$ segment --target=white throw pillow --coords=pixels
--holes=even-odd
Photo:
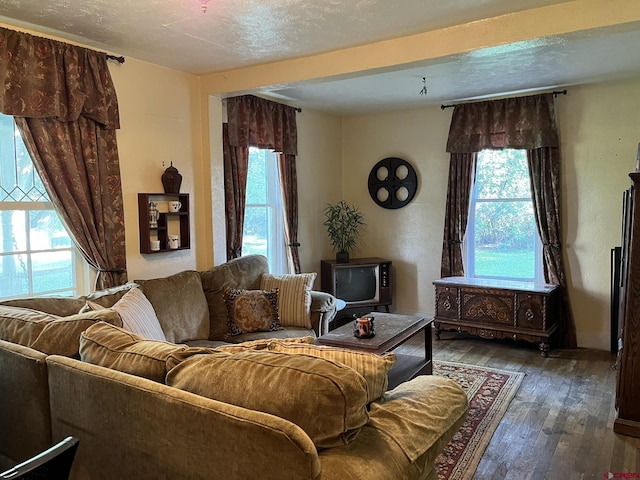
[[[275,289],[279,289],[278,300],[278,310],[280,318],[280,324],[284,327],[298,327],[311,329],[311,290],[317,274],[315,273],[305,273],[303,274],[288,274],[280,275],[262,274],[260,285],[260,289],[269,291]]]
[[[166,339],[152,305],[142,291],[138,288],[133,288],[111,307],[114,310],[121,316],[124,328],[135,334],[139,335],[147,339],[154,340],[166,341]]]

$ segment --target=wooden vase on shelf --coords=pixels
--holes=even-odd
[[[178,170],[175,167],[174,168],[171,161],[171,165],[164,172],[161,178],[165,194],[175,194],[179,193],[182,177]]]

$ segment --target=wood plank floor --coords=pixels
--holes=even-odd
[[[587,349],[552,350],[548,358],[541,357],[536,345],[518,342],[480,339],[469,335],[444,332],[439,340],[433,340],[433,359],[479,365],[526,373],[523,382],[485,452],[473,480],[500,479],[539,480],[607,478],[607,473],[635,473],[634,477],[615,476],[611,478],[640,478],[640,439],[616,434],[612,431],[615,414],[615,356],[607,352]],[[402,353],[419,355],[424,352],[422,336],[417,336],[401,347]]]

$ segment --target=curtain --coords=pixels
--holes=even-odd
[[[116,94],[107,65],[106,54],[51,40],[0,28],[0,80],[5,87],[0,93],[0,112],[14,116],[36,168],[40,174],[47,193],[85,259],[97,270],[96,288],[105,288],[127,282],[124,218],[119,164],[115,130],[119,128],[119,115]]]
[[[248,157],[248,146],[264,149],[271,149],[282,154],[279,161],[281,186],[284,195],[285,235],[289,248],[287,249],[288,263],[297,274],[300,268],[297,238],[298,222],[298,205],[296,168],[297,142],[296,108],[250,95],[227,98],[227,116],[228,122],[227,133],[229,153],[225,147],[225,167],[229,158],[233,157],[232,148],[246,148]],[[237,248],[242,245],[242,225],[236,224],[244,219],[244,199],[246,191],[246,167],[245,165],[244,183],[233,177],[234,171],[225,169],[225,189],[227,224],[227,244],[230,244],[229,227],[235,232],[236,237],[232,239],[236,249],[233,254],[242,255]],[[227,189],[235,189],[229,193]],[[237,198],[241,196],[242,202]]]
[[[245,209],[249,151],[248,147],[234,147],[229,144],[228,124],[224,123],[223,128],[223,149],[224,171],[224,184],[225,202],[226,222],[227,260],[240,257],[242,253],[242,244]]]
[[[462,244],[466,229],[470,199],[477,154],[473,153],[452,153],[450,161],[446,209],[441,268],[441,277],[458,276],[463,276],[464,272],[462,252]]]
[[[573,348],[577,347],[576,332],[567,292],[567,288],[561,243],[560,192],[561,188],[560,179],[560,156],[558,147],[548,147],[528,150],[528,161],[532,194],[537,227],[543,246],[544,271],[546,282],[561,286],[563,314],[565,321],[560,323],[563,329],[559,334],[564,340],[564,345]]]
[[[451,161],[454,162],[455,154],[470,154],[486,149],[497,149],[510,148],[527,150],[536,223],[544,248],[544,261],[545,281],[560,286],[563,303],[563,316],[560,335],[562,346],[576,347],[575,328],[568,298],[561,242],[560,193],[560,164],[559,143],[555,115],[555,105],[553,93],[462,104],[456,106],[453,113],[446,150],[451,153]],[[465,222],[469,213],[449,208],[449,202],[446,211],[444,244],[450,240],[457,241],[447,230],[453,224]],[[464,185],[453,185],[449,182],[448,198],[463,190]],[[451,266],[444,264],[452,256],[446,256],[443,248],[442,272]]]
[[[298,204],[296,162],[296,155],[279,154],[279,173],[282,192],[285,220],[285,239],[288,250],[289,271],[293,272],[297,274],[301,272],[299,253],[298,249],[299,245],[297,237],[298,229]]]

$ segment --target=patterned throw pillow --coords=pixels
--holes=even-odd
[[[278,303],[278,289],[274,289],[270,291],[256,290],[247,290],[227,288],[224,295],[227,312],[228,334],[234,336],[244,333],[248,333],[260,331],[274,331],[282,329],[279,318]]]
[[[282,326],[306,328],[311,330],[311,290],[317,274],[315,273],[306,273],[302,274],[289,274],[279,275],[263,274],[261,277],[260,289],[267,290],[277,288],[279,292],[278,307]]]

